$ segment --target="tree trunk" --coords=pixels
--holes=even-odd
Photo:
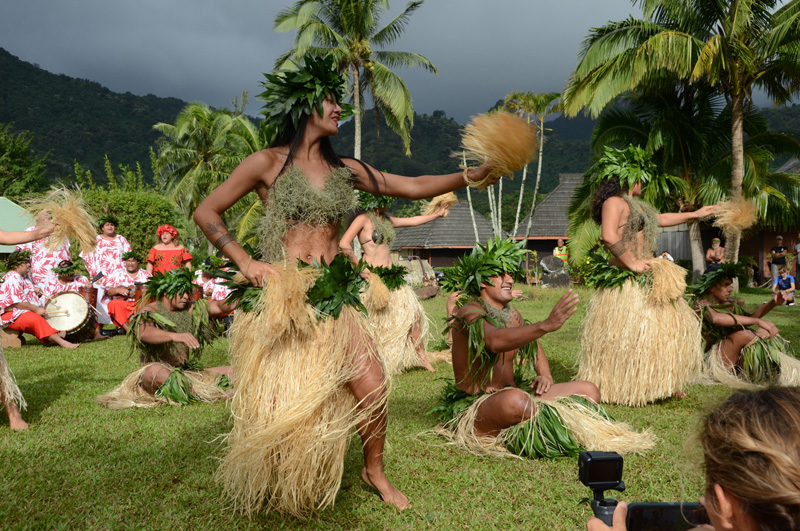
[[[497,207],[497,230],[496,235],[502,238],[502,197],[503,179],[501,178],[498,182],[498,191],[496,207]]]
[[[744,98],[740,96],[734,96],[731,103],[732,121],[731,135],[732,149],[731,184],[731,198],[735,199],[742,196],[742,191],[744,172],[743,137],[743,114]],[[726,261],[737,262],[739,257],[740,240],[741,236],[740,233],[730,234],[725,232]],[[737,292],[739,288],[738,279],[734,279],[734,283],[733,288]]]
[[[494,185],[489,185],[486,189],[488,200],[489,205],[491,222],[494,236],[497,236],[496,209],[495,208],[494,199],[495,199],[493,191]]]
[[[536,203],[536,199],[539,187],[542,168],[542,160],[544,140],[544,135],[543,118],[540,122],[540,141],[538,163],[537,174],[529,217],[528,223],[527,224],[525,237],[526,247],[529,238],[532,224],[532,219],[535,211]]]
[[[353,67],[353,72],[354,104],[356,112],[354,119],[354,157],[360,161],[361,157],[362,118],[360,95],[360,84],[358,67]]]
[[[692,282],[696,282],[703,272],[705,268],[705,260],[699,224],[699,222],[695,220],[696,221],[689,221],[688,224],[692,264]]]
[[[475,241],[477,244],[480,240],[474,211],[472,206],[472,202],[470,188],[468,185],[466,189],[468,200],[470,210],[470,214],[474,230],[475,236]]]
[[[524,165],[523,172],[520,187],[520,193],[517,207],[515,216],[515,220],[513,229],[512,234],[512,239],[516,238],[518,230],[519,222],[519,218],[523,201],[524,192],[524,188],[525,184],[528,165]]]

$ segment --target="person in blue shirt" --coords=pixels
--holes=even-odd
[[[795,290],[795,278],[788,274],[787,266],[783,265],[778,267],[778,275],[775,279],[772,289],[773,293],[777,293],[779,291],[783,294],[783,298],[787,301],[788,306],[795,306],[795,298],[794,294]]]

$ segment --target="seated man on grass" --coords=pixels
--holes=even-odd
[[[149,279],[145,296],[151,301],[129,320],[129,336],[131,343],[131,352],[139,354],[141,368],[129,375],[118,388],[97,398],[100,404],[113,409],[132,407],[153,407],[163,404],[187,404],[198,401],[208,402],[230,398],[232,386],[230,366],[221,366],[204,369],[198,364],[201,350],[219,336],[219,327],[211,320],[231,310],[218,301],[199,300],[192,303],[190,296],[194,290],[193,273],[184,267],[165,273],[158,273]]]
[[[40,301],[41,290],[35,287],[27,277],[31,267],[31,251],[13,251],[6,260],[6,268],[8,272],[4,275],[0,284],[0,326],[6,326],[10,329],[33,335],[45,344],[50,341],[65,348],[76,348],[80,345],[68,341],[64,338],[65,332],[56,330],[45,320],[46,312]]]
[[[599,406],[600,393],[596,385],[587,381],[554,383],[548,361],[539,339],[546,334],[557,331],[576,310],[579,297],[570,290],[561,297],[545,320],[531,324],[524,322],[520,312],[510,306],[515,274],[519,273],[519,263],[527,251],[508,240],[495,239],[485,247],[477,246],[471,254],[458,261],[448,273],[466,299],[451,319],[454,380],[447,385],[437,406],[433,409],[445,423],[441,433],[458,445],[478,454],[501,455],[506,453],[502,446],[513,453],[533,457],[555,457],[561,455],[576,455],[581,447],[588,446],[595,450],[640,451],[652,446],[649,435],[632,433],[625,426],[612,422]],[[611,448],[598,438],[597,422],[629,441]],[[585,434],[571,428],[580,425]]]
[[[734,387],[748,387],[752,384],[763,385],[776,384],[784,386],[800,386],[800,361],[788,355],[788,342],[781,338],[775,325],[763,317],[777,306],[781,306],[785,301],[783,293],[778,291],[772,299],[753,310],[744,309],[744,300],[731,298],[734,277],[743,277],[743,265],[723,262],[720,269],[704,275],[689,291],[695,298],[694,309],[701,316],[703,339],[707,350],[704,371],[711,380]]]

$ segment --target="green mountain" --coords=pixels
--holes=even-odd
[[[106,154],[114,165],[141,162],[145,168],[149,168],[149,148],[154,145],[158,135],[151,127],[158,122],[171,122],[186,103],[176,98],[160,98],[152,95],[142,96],[115,93],[95,82],[50,73],[30,63],[23,61],[0,47],[0,123],[12,123],[15,131],[29,130],[34,138],[32,146],[39,154],[50,152],[46,177],[52,181],[71,177],[75,160],[102,180],[104,174],[104,158]]]

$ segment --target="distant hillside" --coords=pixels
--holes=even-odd
[[[74,159],[103,180],[103,157],[107,155],[115,166],[120,163],[133,165],[138,161],[149,169],[149,150],[158,136],[151,128],[156,122],[171,122],[186,103],[176,98],[161,98],[151,95],[141,97],[129,93],[123,94],[114,93],[95,82],[50,73],[30,63],[23,61],[0,47],[0,123],[12,123],[15,130],[30,130],[34,137],[33,148],[40,153],[50,152],[47,177],[52,180],[72,175]]]

